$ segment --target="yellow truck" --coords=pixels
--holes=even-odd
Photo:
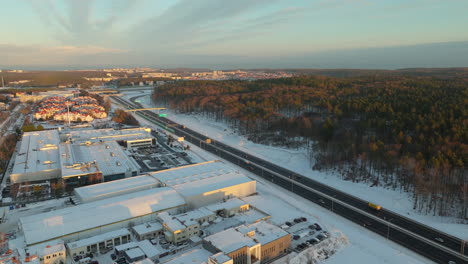
[[[369,202],[368,205],[370,208],[376,211],[379,211],[383,208],[379,205],[377,205]]]

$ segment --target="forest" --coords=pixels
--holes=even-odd
[[[468,160],[468,78],[466,74],[447,76],[418,76],[401,74],[385,75],[372,74],[367,76],[342,77],[344,78],[305,75],[281,79],[249,81],[186,81],[171,83],[155,87],[152,100],[183,113],[199,113],[218,121],[226,122],[253,141],[266,144],[281,145],[293,148],[307,147],[310,154],[311,168],[317,170],[333,170],[339,172],[343,180],[367,183],[371,186],[380,186],[406,192],[413,196],[414,209],[421,213],[443,216],[452,216],[463,219],[468,219],[468,177],[466,167]]]

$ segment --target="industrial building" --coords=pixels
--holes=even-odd
[[[242,225],[234,228],[230,228],[223,231],[204,238],[203,245],[206,249],[212,252],[221,252],[233,259],[233,264],[248,264],[263,263],[276,257],[286,253],[291,243],[291,235],[282,229],[272,224],[263,221],[248,225]]]
[[[139,128],[133,128],[117,130],[111,128],[107,129],[84,130],[82,131],[71,131],[68,133],[64,133],[61,137],[62,141],[68,140],[74,143],[99,142],[116,141],[127,147],[138,147],[149,146],[153,145],[153,138],[151,134],[151,128],[141,127]]]
[[[131,227],[131,229],[136,238],[140,240],[151,239],[163,234],[163,226],[158,222],[150,222],[142,224]]]
[[[148,129],[141,128],[118,133],[113,130],[105,129],[105,131],[95,130],[86,130],[74,131],[64,135],[61,130],[52,130],[29,132],[24,133],[18,149],[10,176],[11,183],[14,185],[12,189],[14,198],[20,185],[47,182],[45,181],[59,182],[63,181],[69,190],[76,187],[135,176],[140,173],[141,167],[134,159],[130,157],[116,141],[117,138],[124,144],[132,145],[146,144],[152,145],[152,139]],[[78,137],[82,134],[86,134],[86,137]],[[75,138],[77,140],[69,140]]]
[[[67,244],[68,251],[70,256],[74,257],[80,255],[84,255],[90,253],[97,253],[107,248],[127,243],[130,239],[130,232],[126,228],[122,228],[117,230],[108,232],[98,235],[94,236],[84,239],[72,242]]]
[[[244,197],[256,193],[256,181],[251,179],[219,161],[210,161],[207,162],[180,167],[167,170],[149,173],[149,175],[160,181],[162,186],[171,186],[181,195],[186,199],[188,207],[192,209],[199,208],[214,203],[234,197]]]
[[[72,179],[78,181],[78,177],[80,175],[81,185],[85,184],[87,179],[82,179],[90,175],[101,174],[102,180],[98,182],[105,181],[109,181],[126,178],[139,174],[140,168],[136,161],[130,158],[115,141],[107,141],[109,142],[87,143],[78,144],[64,143],[60,144],[60,152],[62,167],[62,178],[68,181]]]
[[[76,198],[76,203],[82,203],[89,202],[126,194],[150,189],[160,187],[160,183],[152,177],[144,175],[104,183],[82,187],[74,189],[74,195],[77,199]]]
[[[59,152],[59,142],[60,144],[58,130],[46,130],[48,131],[27,132],[23,134],[13,168],[10,179],[13,184],[15,183],[41,181],[54,179],[60,177],[61,171]]]
[[[53,211],[20,218],[19,226],[24,234],[25,241],[28,246],[60,238],[67,242],[89,237],[128,226],[129,222],[140,224],[154,220],[156,214],[165,211],[177,214],[185,211],[186,207],[185,200],[174,189],[167,187],[162,187],[123,195],[115,197],[90,202],[75,206]]]

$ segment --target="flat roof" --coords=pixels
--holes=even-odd
[[[139,235],[147,234],[148,233],[157,231],[162,230],[162,226],[161,223],[157,222],[150,222],[146,223],[134,226],[131,228]]]
[[[148,258],[152,258],[156,256],[158,256],[163,253],[162,252],[158,250],[155,246],[151,244],[149,240],[143,240],[138,242],[138,246],[144,253]]]
[[[158,186],[159,182],[153,178],[149,176],[144,175],[142,176],[138,176],[97,184],[92,185],[78,188],[74,189],[75,194],[83,201],[96,200],[116,196],[122,194],[145,189],[154,188]]]
[[[61,143],[59,148],[62,161],[62,178],[70,177],[86,173],[86,174],[99,171],[102,172],[103,176],[122,174],[129,172],[138,171],[139,168],[136,162],[126,155],[121,146],[116,141],[109,141],[105,142],[101,142],[88,144],[79,144]],[[94,162],[98,165],[93,167]],[[90,167],[85,165],[90,164]]]
[[[212,211],[207,209],[203,207],[181,214],[175,216],[186,225],[190,223],[190,225],[194,223],[191,222],[194,222],[198,220],[199,219],[204,218],[209,216],[213,216],[216,214]]]
[[[125,251],[125,254],[131,259],[139,258],[140,257],[145,255],[145,254],[138,246],[137,248],[133,248],[129,250]]]
[[[185,205],[185,200],[173,188],[163,187],[133,193],[82,204],[75,206],[48,212],[20,218],[20,224],[24,233],[26,244],[29,245],[45,241],[90,229],[115,223],[121,221],[154,213]]]
[[[214,177],[234,172],[236,171],[233,168],[217,160],[183,166],[166,170],[153,172],[149,173],[149,175],[157,179],[163,183],[167,185],[174,185],[184,183],[191,181],[196,181],[202,179]]]
[[[82,247],[87,246],[92,244],[96,244],[100,242],[128,235],[130,235],[130,233],[127,228],[124,228],[108,232],[88,238],[76,241],[69,243],[66,244],[69,249],[73,249]]]
[[[60,142],[59,135],[57,130],[44,130],[46,131],[25,132],[22,137],[21,143],[17,154],[15,160],[12,172],[12,174],[18,174],[41,171],[59,169],[60,167],[60,160],[58,147]]]
[[[212,254],[212,253],[204,249],[194,249],[194,250],[187,252],[175,257],[168,261],[162,263],[164,264],[204,264],[208,263],[208,259]]]
[[[290,234],[279,227],[269,223],[262,221],[246,226],[241,226],[236,229],[241,233],[246,234],[252,231],[256,233],[251,237],[254,238],[263,245],[267,244]]]
[[[239,249],[243,247],[251,247],[257,245],[257,243],[253,241],[253,239],[241,233],[234,228],[230,228],[225,230],[209,236],[203,239],[207,241],[212,243],[211,244],[223,252],[227,254]]]
[[[176,217],[171,215],[167,212],[161,212],[163,213],[159,213],[158,216],[163,224],[165,226],[173,231],[181,230],[186,228],[186,226],[179,221]]]
[[[184,183],[180,183],[176,185],[172,185],[173,188],[179,192],[182,196],[186,197],[205,193],[210,192],[237,185],[249,182],[253,182],[253,180],[244,175],[239,173],[231,172],[231,173],[220,175],[216,177],[205,178],[193,181],[189,181]]]
[[[238,208],[243,205],[247,205],[248,203],[239,199],[235,197],[230,199],[224,202],[221,202],[205,206],[208,209],[214,212],[225,209],[229,209]]]
[[[224,263],[232,259],[224,253],[223,252],[219,252],[215,254],[210,257],[210,259],[214,260],[218,263]]]
[[[88,141],[92,142],[109,141],[113,141],[117,140],[126,141],[146,139],[152,139],[151,128],[141,127],[139,128],[133,128],[116,130],[112,128],[104,129],[97,129],[77,131],[72,131],[66,134],[70,138],[75,142],[84,142]]]

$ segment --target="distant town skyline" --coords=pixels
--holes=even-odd
[[[413,67],[468,67],[468,34],[465,29],[468,24],[468,1],[454,0],[375,1],[363,0],[251,0],[224,1],[216,0],[183,0],[171,1],[131,0],[103,1],[83,0],[79,1],[51,0],[36,1],[32,0],[6,1],[0,0],[4,11],[0,17],[3,33],[0,39],[0,68],[51,69],[76,69],[119,66],[126,67],[143,66],[164,68],[179,67],[203,67],[215,69],[246,68],[366,68],[389,69]]]

